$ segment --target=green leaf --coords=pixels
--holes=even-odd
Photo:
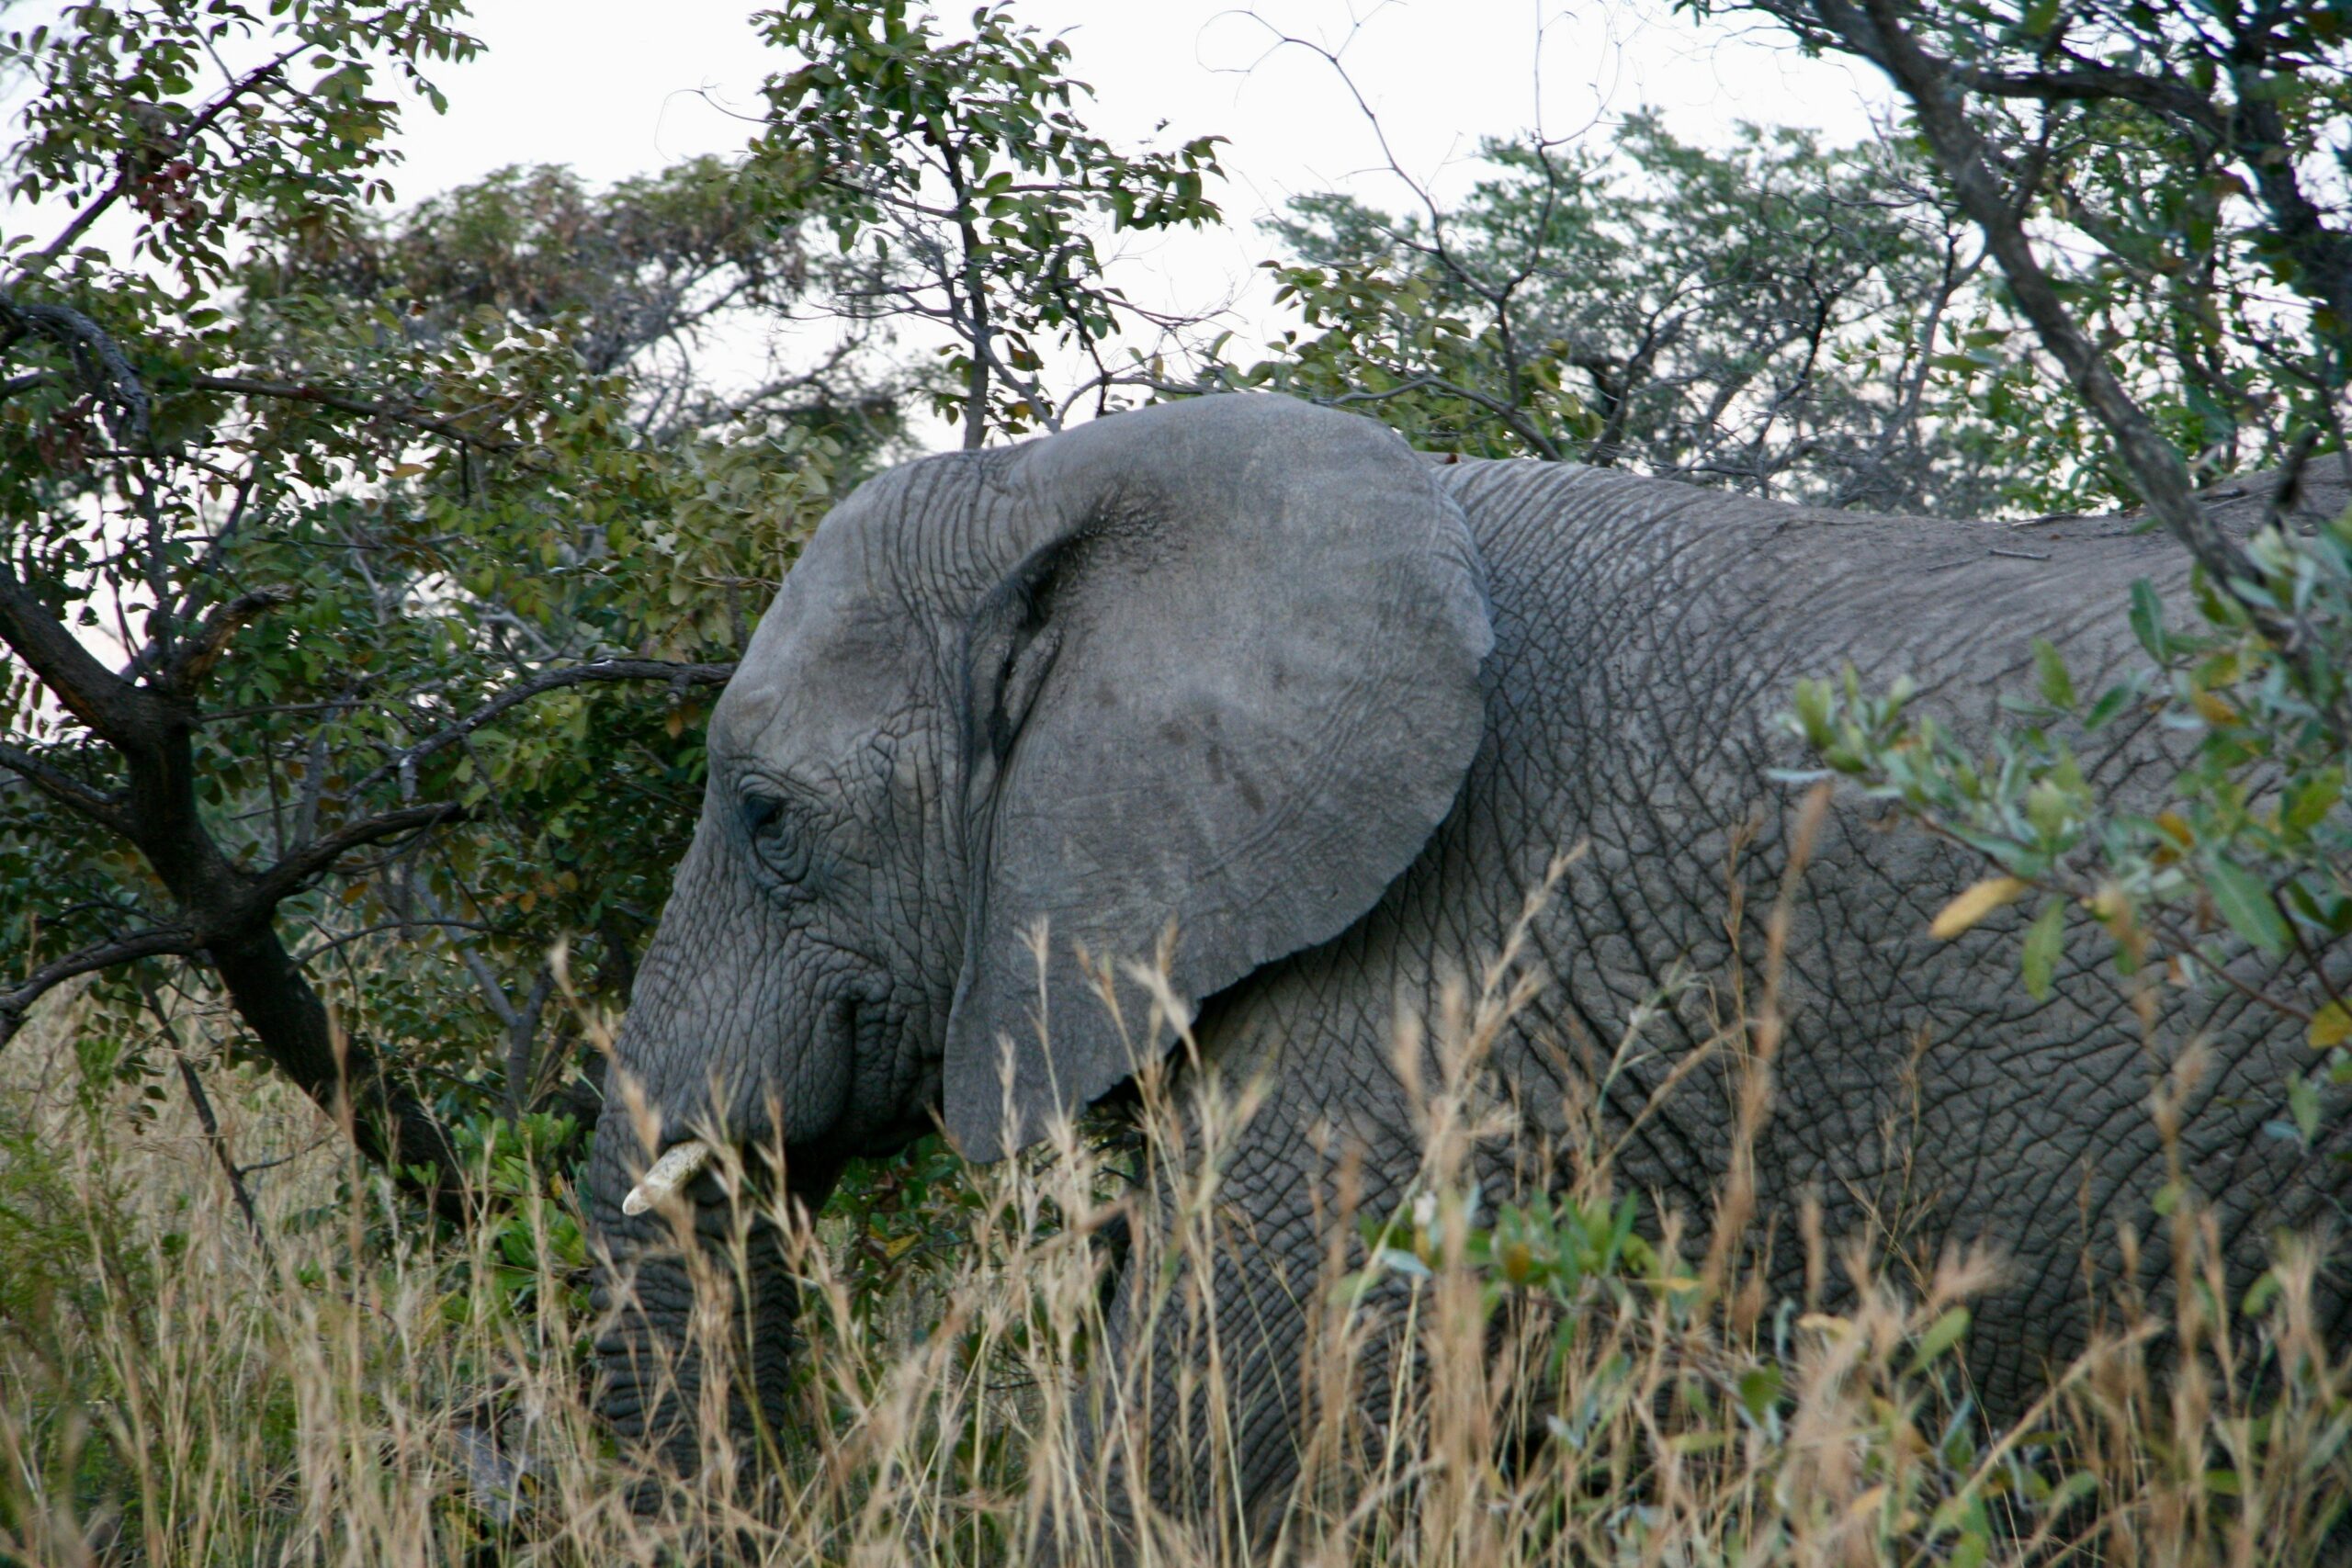
[[[2281,817],[2284,825],[2294,831],[2306,832],[2318,826],[2343,797],[2345,787],[2345,773],[2339,765],[2319,769],[2290,791]]]
[[[1783,1374],[1780,1366],[1770,1365],[1749,1370],[1739,1380],[1738,1393],[1743,1407],[1752,1418],[1761,1421],[1779,1400],[1782,1389]]]
[[[2066,790],[2055,779],[2046,778],[2036,783],[2027,793],[2024,807],[2028,821],[2041,840],[2044,848],[2052,848],[2063,836],[2073,817],[2074,802]]]
[[[2264,880],[2230,860],[2216,854],[2206,863],[2206,884],[2217,912],[2233,931],[2265,953],[2274,956],[2282,955],[2290,944],[2290,933]]]
[[[2052,899],[2030,927],[2021,950],[2022,980],[2030,997],[2038,1001],[2046,999],[2052,989],[2056,964],[2063,952],[2065,908],[2064,900]]]
[[[2086,729],[2095,731],[2102,728],[2113,718],[2131,699],[2133,694],[2128,685],[2118,683],[2100,694],[2083,721]]]
[[[1836,734],[1832,720],[1832,697],[1830,683],[1825,680],[1801,679],[1795,684],[1794,702],[1798,724],[1807,742],[1817,750],[1826,750],[1835,742]]]
[[[2162,661],[2168,657],[2169,644],[2164,623],[2162,607],[2153,585],[2144,578],[2133,581],[2130,590],[2129,624],[2136,637],[2153,659]]]
[[[2062,1515],[2076,1504],[2093,1495],[2098,1487],[2097,1476],[2087,1472],[2078,1471],[2069,1474],[2061,1484],[2051,1491],[2044,1506],[2050,1516]]]
[[[2310,1079],[2299,1073],[2287,1077],[2286,1088],[2290,1115],[2304,1147],[2310,1148],[2317,1136],[2320,1113],[2318,1091]]]
[[[2076,705],[2075,692],[2064,658],[2055,645],[2047,638],[2035,637],[2031,644],[2041,694],[2049,705],[2070,713]]]

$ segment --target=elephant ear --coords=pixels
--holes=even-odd
[[[1481,565],[1464,519],[1403,442],[1374,422],[1272,397],[1227,396],[1127,412],[1019,449],[1001,472],[1009,571],[975,614],[967,643],[967,821],[977,893],[942,1066],[944,1122],[967,1156],[986,1160],[1027,1145],[1172,1042],[1140,1038],[1146,1008],[1126,1006],[1124,1034],[1076,953],[1102,962],[1150,958],[1173,927],[1172,987],[1191,1008],[1270,962],[1334,937],[1364,914],[1413,860],[1451,807],[1483,732],[1478,670],[1492,643]],[[1046,931],[1042,964],[1031,933]]]

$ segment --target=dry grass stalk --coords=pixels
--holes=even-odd
[[[1278,1563],[1803,1565],[2087,1562],[2193,1565],[2321,1562],[2352,1483],[2352,1370],[2315,1321],[2316,1244],[2285,1246],[2256,1322],[2219,1290],[2219,1236],[2193,1201],[2168,1217],[2183,1305],[2165,1322],[2120,1294],[2104,1335],[2013,1431],[1972,1438],[1953,1335],[1995,1269],[1988,1258],[1905,1258],[1878,1238],[1823,1235],[1817,1206],[1799,1218],[1808,1300],[1773,1303],[1740,1252],[1756,1204],[1752,1160],[1736,1158],[1695,1263],[1671,1215],[1646,1239],[1622,1235],[1605,1149],[1577,1161],[1534,1222],[1476,1206],[1476,1166],[1512,1121],[1481,1066],[1534,990],[1523,943],[1564,859],[1497,953],[1398,1036],[1396,1060],[1416,1084],[1424,1158],[1407,1213],[1362,1214],[1363,1180],[1338,1140],[1298,1387],[1300,1479],[1272,1514],[1247,1517],[1231,1483],[1234,1359],[1200,1292],[1230,1248],[1217,1158],[1255,1111],[1259,1089],[1177,1066],[1143,1075],[1141,1172],[1065,1124],[1045,1156],[975,1171],[967,1241],[909,1311],[877,1314],[855,1294],[840,1222],[777,1211],[805,1303],[797,1424],[746,1455],[729,1446],[717,1381],[700,1390],[709,1451],[686,1483],[613,1450],[589,1409],[578,1240],[560,1194],[511,1205],[502,1224],[436,1240],[319,1137],[316,1112],[265,1081],[216,1076],[219,1134],[239,1148],[308,1147],[254,1193],[270,1247],[260,1247],[221,1179],[213,1135],[179,1111],[134,1138],[75,1088],[69,1013],[51,1013],[11,1051],[0,1088],[0,1561],[39,1563],[662,1563],[713,1555],[775,1564],[1019,1562],[1048,1540],[1077,1564],[1101,1560],[1090,1522],[1110,1498],[1138,1523],[1136,1560],[1178,1568],[1229,1563],[1262,1530]],[[1193,1336],[1193,1371],[1165,1413],[1135,1369],[1108,1365],[1103,1240],[1125,1227],[1144,1314]],[[1757,995],[1726,1021],[1744,1150],[1769,1116],[1786,896]],[[1207,1458],[1208,1520],[1156,1515],[1143,1482],[1154,1415]],[[707,1267],[696,1325],[717,1363],[732,1348],[734,1281]],[[2199,1065],[2188,1053],[2151,1109],[2171,1138]],[[1182,1017],[1144,966],[1154,1031]],[[2151,1357],[2168,1337],[2197,1352],[2168,1380]],[[1367,1258],[1365,1220],[1387,1250]]]

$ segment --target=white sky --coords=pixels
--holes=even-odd
[[[1247,9],[1218,0],[1015,0],[1014,15],[1071,41],[1074,73],[1097,89],[1089,120],[1113,139],[1141,139],[1164,118],[1171,139],[1209,130],[1227,135],[1237,217],[1295,192],[1326,187],[1376,159],[1376,147],[1329,66],[1298,50],[1269,50],[1277,29],[1338,46],[1361,17],[1344,56],[1411,171],[1425,177],[1468,152],[1479,136],[1542,125],[1558,135],[1645,105],[1664,109],[1679,133],[1704,141],[1739,118],[1817,126],[1838,136],[1860,136],[1885,93],[1876,75],[1842,63],[1804,60],[1757,24],[1695,26],[1657,0],[1264,0]],[[437,74],[452,101],[448,115],[412,114],[403,139],[409,160],[404,193],[418,197],[512,163],[567,163],[592,178],[612,180],[696,154],[739,147],[750,127],[723,111],[756,115],[759,83],[780,61],[759,44],[743,0],[667,0],[650,28],[644,0],[477,0],[469,28],[489,46],[483,58]],[[1535,91],[1541,32],[1542,103]]]
[[[1844,63],[1805,60],[1755,22],[1700,28],[1659,0],[1262,0],[1247,10],[1222,0],[1016,0],[1015,15],[1071,41],[1073,73],[1097,91],[1085,118],[1114,141],[1175,141],[1207,131],[1226,135],[1223,232],[1140,237],[1119,265],[1117,278],[1140,303],[1194,310],[1236,301],[1234,326],[1247,343],[1261,339],[1273,318],[1253,268],[1272,251],[1256,225],[1292,195],[1338,186],[1396,209],[1409,194],[1380,174],[1379,144],[1331,66],[1303,49],[1276,47],[1277,29],[1337,46],[1406,170],[1442,193],[1462,188],[1478,139],[1541,127],[1547,135],[1598,131],[1634,108],[1656,107],[1686,140],[1723,141],[1736,119],[1814,126],[1839,139],[1861,138],[1889,95],[1875,73]],[[445,117],[417,106],[404,117],[405,166],[394,177],[404,200],[419,198],[510,164],[561,163],[603,182],[743,145],[760,107],[759,82],[786,62],[760,44],[741,0],[478,0],[469,28],[488,47],[477,62],[435,74],[452,106]],[[960,19],[969,0],[950,0],[942,13]]]

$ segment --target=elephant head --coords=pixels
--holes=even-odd
[[[604,1254],[605,1406],[624,1433],[664,1437],[683,1460],[706,1374],[679,1347],[690,1304],[686,1255],[727,1230],[718,1180],[687,1179],[668,1224],[625,1199],[665,1151],[674,1177],[698,1143],[780,1151],[787,1187],[813,1207],[849,1156],[892,1150],[940,1121],[967,1156],[989,1160],[1023,1145],[1135,1071],[1141,1043],[1114,1025],[1076,955],[1148,956],[1172,926],[1171,987],[1193,1005],[1278,958],[1334,937],[1371,908],[1448,813],[1483,732],[1478,671],[1491,643],[1480,560],[1464,518],[1403,443],[1375,423],[1276,398],[1233,395],[1128,412],[1015,448],[923,459],[872,479],[826,518],[774,601],[711,719],[704,811],[633,993],[586,1193]],[[778,1253],[754,1236],[730,1409],[745,1421],[780,1393],[791,1295]],[[676,1388],[649,1386],[655,1350],[668,1351]]]

